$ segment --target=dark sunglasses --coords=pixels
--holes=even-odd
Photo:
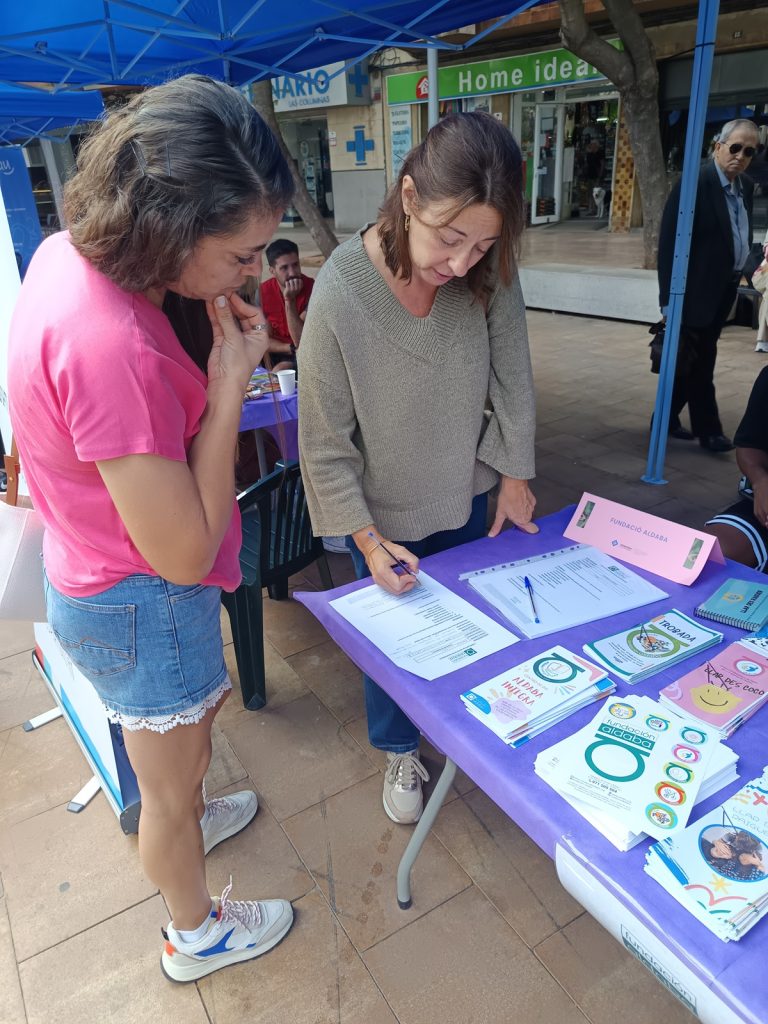
[[[756,148],[752,146],[744,146],[740,143],[734,143],[728,146],[729,151],[732,155],[736,155],[743,151],[744,156],[750,160],[756,153]]]

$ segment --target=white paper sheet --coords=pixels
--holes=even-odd
[[[528,637],[539,637],[660,600],[668,595],[625,566],[590,546],[578,545],[506,565],[493,568],[471,575],[468,581],[475,591],[498,610]],[[541,621],[535,622],[524,580],[526,575],[531,582],[536,610]]]
[[[329,602],[334,609],[372,642],[382,653],[399,667],[428,680],[433,680],[479,660],[517,642],[518,637],[422,571],[418,577],[421,585],[402,595],[391,595],[375,584]]]

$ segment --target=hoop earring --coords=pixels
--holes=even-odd
[[[405,215],[404,225],[404,229],[406,233],[409,232],[410,224],[411,217],[409,213]]]

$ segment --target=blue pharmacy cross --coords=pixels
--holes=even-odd
[[[368,84],[369,80],[368,75],[363,74],[361,64],[356,64],[352,72],[347,75],[349,84],[354,86],[356,98],[363,96],[363,87]]]
[[[366,152],[371,152],[374,148],[374,141],[370,139],[365,139],[365,130],[364,126],[355,126],[354,131],[354,140],[350,140],[346,142],[346,152],[355,153],[355,162],[357,166],[366,165]]]

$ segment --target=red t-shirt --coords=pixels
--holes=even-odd
[[[269,323],[273,339],[290,344],[292,340],[289,330],[285,308],[285,302],[279,282],[275,277],[270,277],[261,284],[261,303],[263,311]],[[306,310],[314,284],[314,279],[302,274],[303,287],[296,298],[296,308],[299,316]]]

